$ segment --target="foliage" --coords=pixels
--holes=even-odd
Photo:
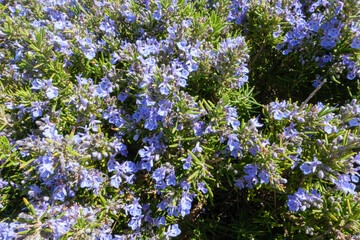
[[[360,105],[356,103],[360,96],[360,48],[359,3],[353,0],[335,1],[316,1],[174,0],[137,1],[121,0],[24,0],[14,1],[0,0],[0,239],[170,239],[224,239],[343,239],[360,238],[360,203],[358,189],[360,162]]]

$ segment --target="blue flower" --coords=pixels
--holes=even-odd
[[[287,203],[287,207],[288,206],[290,211],[294,211],[297,212],[301,206],[301,203],[295,196],[289,195],[288,198],[289,199]]]
[[[278,120],[282,120],[283,118],[287,118],[289,114],[288,111],[287,109],[286,111],[286,107],[288,107],[288,105],[285,100],[279,103],[280,102],[276,102],[278,101],[270,103],[270,107],[272,108],[272,112],[273,112],[274,119]]]
[[[140,41],[137,41],[138,48],[138,52],[143,56],[146,57],[150,55],[153,51],[153,46],[147,44]]]
[[[186,52],[187,52],[190,47],[187,46],[187,42],[184,38],[182,41],[177,43],[178,48],[183,51]]]
[[[168,204],[169,204],[167,200],[164,200],[160,202],[157,206],[157,208],[159,208],[163,211],[167,208]]]
[[[183,190],[188,191],[189,190],[191,185],[190,184],[188,181],[182,181],[180,184],[180,186]]]
[[[56,87],[49,87],[48,89],[47,87],[46,94],[49,99],[50,99],[54,98],[58,96],[58,92]]]
[[[355,70],[354,68],[353,70],[349,71],[347,75],[347,79],[352,80],[356,77]]]
[[[38,160],[42,162],[39,166],[40,177],[45,178],[47,178],[54,173],[53,164],[53,163],[52,159],[47,156],[43,156]]]
[[[229,154],[235,158],[237,158],[241,152],[240,144],[239,143],[239,139],[236,137],[239,135],[235,134],[229,134],[228,137],[227,145],[229,146],[229,150],[231,151],[231,154]]]
[[[155,107],[153,110],[152,108],[152,113],[149,116],[145,121],[144,128],[145,128],[151,131],[156,129],[158,128],[158,124],[156,118],[157,118],[157,114],[153,112],[154,110],[155,112]]]
[[[169,239],[169,237],[174,237],[178,236],[181,232],[182,231],[178,228],[178,224],[173,224],[175,225],[169,225],[169,226],[166,232],[165,231],[165,235],[166,239]]]
[[[204,149],[200,146],[200,142],[197,142],[195,147],[193,148],[195,149],[192,149],[193,154],[194,153],[199,152],[200,154],[203,150]]]
[[[81,97],[80,98],[80,104],[78,109],[81,110],[86,110],[88,102],[88,100]]]
[[[105,78],[104,77],[97,87],[96,85],[96,90],[94,94],[93,92],[93,96],[106,97],[112,92],[114,86],[112,82],[106,77]]]
[[[351,44],[351,47],[356,49],[360,49],[360,35],[358,35],[355,37],[354,38]]]
[[[190,214],[190,212],[192,204],[193,199],[192,198],[191,194],[187,193],[183,193],[180,202],[180,212],[183,217],[184,217],[188,214]]]
[[[119,94],[117,98],[119,100],[122,102],[124,102],[128,96],[128,93],[127,92],[123,92]]]
[[[65,201],[65,197],[67,196],[67,192],[65,188],[65,186],[61,185],[62,186],[57,186],[54,191],[53,194],[53,199],[56,200]]]
[[[357,194],[355,191],[356,185],[353,183],[351,183],[351,178],[349,175],[343,174],[338,177],[338,180],[336,180],[331,177],[331,181],[336,185],[338,189],[342,190],[346,195],[348,193],[353,194]]]
[[[194,135],[196,136],[200,136],[202,135],[204,131],[203,122],[201,121],[196,121],[198,122],[194,122],[193,125]]]
[[[263,126],[264,125],[259,122],[259,118],[257,117],[255,118],[253,118],[249,120],[249,126],[253,128],[258,128]]]
[[[137,167],[134,162],[129,161],[125,161],[124,164],[123,162],[119,168],[120,169],[125,173],[136,173],[138,171]]]
[[[240,123],[237,119],[238,117],[237,112],[235,107],[224,107],[224,110],[228,112],[227,113],[226,120],[228,125],[231,125],[234,130],[237,130],[240,125]]]
[[[0,190],[9,184],[10,183],[0,178]],[[33,188],[37,187],[38,188],[36,185],[35,183],[34,186],[30,186],[30,188],[34,187]]]
[[[114,33],[116,30],[115,25],[115,21],[111,19],[106,16],[105,15],[105,20],[100,24],[99,29],[105,32],[106,32],[106,34]]]
[[[336,46],[336,43],[335,38],[330,35],[326,35],[322,37],[322,40],[320,44],[321,46],[327,49],[330,49]],[[331,34],[336,36],[335,33],[333,33]]]
[[[164,81],[159,85],[160,91],[161,94],[165,95],[169,95],[171,87],[168,82],[167,80],[168,78],[165,79],[164,77]]]
[[[360,118],[353,118],[355,119],[351,119],[348,123],[349,123],[349,127],[359,126],[360,124]]]
[[[130,226],[133,231],[140,227],[141,225],[142,219],[142,215],[140,216],[132,217],[129,223],[128,224],[129,228]]]
[[[312,86],[316,88],[317,87],[319,87],[317,86],[321,84],[322,76],[321,78],[318,74],[317,76],[317,79],[313,80],[313,82]]]
[[[111,180],[110,185],[116,188],[118,188],[122,181],[120,174],[120,172],[117,173],[117,174],[111,177]]]
[[[182,26],[185,28],[187,28],[191,26],[191,21],[189,20],[183,20],[182,22]]]
[[[133,201],[133,203],[126,205],[124,209],[125,210],[125,214],[128,215],[130,213],[131,216],[141,216],[142,211],[142,207],[139,203],[139,198],[134,198]]]
[[[152,176],[153,180],[154,178],[156,182],[162,181],[165,177],[166,171],[167,173],[167,169],[166,167],[162,167],[157,169],[153,172]]]
[[[154,222],[155,225],[159,228],[160,228],[160,225],[165,225],[166,224],[165,221],[165,216],[161,216],[163,217],[157,217]]]
[[[169,185],[175,186],[176,184],[176,176],[174,170],[171,170],[167,177],[166,178],[166,184]]]
[[[277,25],[277,30],[279,31],[273,32],[273,36],[274,38],[278,38],[280,33],[284,32],[281,30],[281,26],[279,25]]]
[[[209,191],[208,190],[205,186],[205,183],[203,182],[199,183],[197,185],[197,190],[200,191],[204,194],[205,194]]]
[[[316,171],[316,167],[322,164],[320,161],[319,162],[315,156],[315,160],[311,162],[306,162],[301,165],[300,168],[303,172],[306,175],[312,173],[314,173]]]
[[[183,164],[183,169],[185,170],[189,170],[192,165],[192,158],[188,153],[188,157],[180,160],[186,163]]]
[[[286,139],[290,139],[289,138],[291,139],[296,137],[298,133],[298,132],[294,127],[297,125],[295,124],[292,122],[291,122],[289,127],[286,127],[285,130],[284,134]]]
[[[229,134],[228,136],[228,140],[227,144],[229,147],[230,151],[233,151],[239,148],[239,139],[236,137],[239,135],[235,134]]]
[[[179,208],[179,207],[172,205],[170,205],[167,210],[167,214],[170,216],[178,217],[179,213],[178,214]]]
[[[43,108],[42,110],[43,104],[40,102],[32,102],[31,105],[32,105],[31,112],[34,118],[40,117],[42,116],[42,112]]]
[[[158,20],[158,21],[161,20],[162,14],[161,9],[157,10],[153,13],[153,19]]]
[[[236,181],[235,179],[235,184],[234,185],[238,187],[239,187],[240,190],[244,188],[245,187],[243,179],[237,179]]]
[[[259,168],[257,165],[258,164],[247,164],[244,169],[244,172],[248,175],[246,175],[243,177],[247,184],[246,187],[253,188],[253,184],[255,184],[255,186],[258,182],[257,176],[257,172]]]
[[[43,81],[39,79],[34,79],[36,80],[32,81],[32,85],[31,89],[36,90],[43,89],[47,86],[46,85]]]
[[[258,176],[260,179],[260,183],[265,183],[265,184],[269,183],[269,179],[270,175],[267,171],[263,170],[261,170],[261,171],[258,175]]]

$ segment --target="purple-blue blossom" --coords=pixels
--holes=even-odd
[[[321,165],[322,164],[319,160],[318,161],[316,157],[314,157],[314,161],[308,161],[304,163],[300,166],[300,168],[306,176],[307,175],[311,173],[315,173],[317,166]]]
[[[40,177],[44,178],[48,178],[50,175],[54,173],[54,171],[53,162],[51,158],[47,156],[44,156],[38,159],[38,161],[42,163],[39,165],[39,169]]]
[[[298,212],[299,210],[304,211],[314,205],[318,207],[322,205],[322,197],[320,193],[316,190],[315,189],[311,190],[311,193],[310,193],[302,188],[299,188],[297,192],[292,195],[288,195],[287,207],[288,206],[290,211]]]
[[[185,170],[189,170],[191,168],[192,164],[192,158],[188,153],[188,157],[181,160],[181,161],[185,162],[183,165],[183,169]]]
[[[357,194],[355,191],[356,186],[353,182],[352,184],[352,180],[350,176],[345,174],[341,174],[338,178],[337,180],[331,177],[331,181],[335,184],[337,188],[341,190],[346,194],[348,193],[353,194]]]
[[[258,181],[257,175],[259,167],[258,168],[257,164],[247,164],[244,169],[244,172],[247,174],[243,176],[243,177],[246,183],[246,187],[251,188],[253,188],[253,185],[257,185]],[[265,180],[264,178],[263,180]]]
[[[208,190],[206,187],[204,182],[200,182],[202,183],[198,183],[197,186],[197,190],[203,192],[201,193],[205,194],[209,191]]]
[[[353,118],[355,119],[351,119],[348,123],[349,123],[349,127],[359,126],[360,124],[360,118]]]
[[[358,35],[355,37],[354,38],[351,44],[351,47],[355,49],[360,49],[360,35]]]
[[[165,238],[168,239],[170,238],[168,237],[174,237],[178,236],[181,232],[181,231],[178,226],[178,224],[173,224],[175,225],[169,225],[169,226],[166,232],[165,233]]]

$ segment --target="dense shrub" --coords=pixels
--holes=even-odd
[[[317,1],[208,1],[164,0],[158,1],[98,0],[32,0],[14,1],[0,0],[0,177],[0,239],[168,239],[175,236],[181,239],[353,239],[360,233],[360,197],[358,193],[360,162],[360,107],[359,103],[360,51],[359,2],[351,0]]]

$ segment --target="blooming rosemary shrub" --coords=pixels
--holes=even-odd
[[[158,1],[98,0],[25,0],[14,1],[0,0],[0,233],[1,239],[171,239],[207,239],[212,238],[255,239],[343,239],[360,238],[360,201],[358,191],[360,163],[360,107],[359,103],[360,49],[359,2],[351,0],[340,1],[208,1],[164,0]]]

